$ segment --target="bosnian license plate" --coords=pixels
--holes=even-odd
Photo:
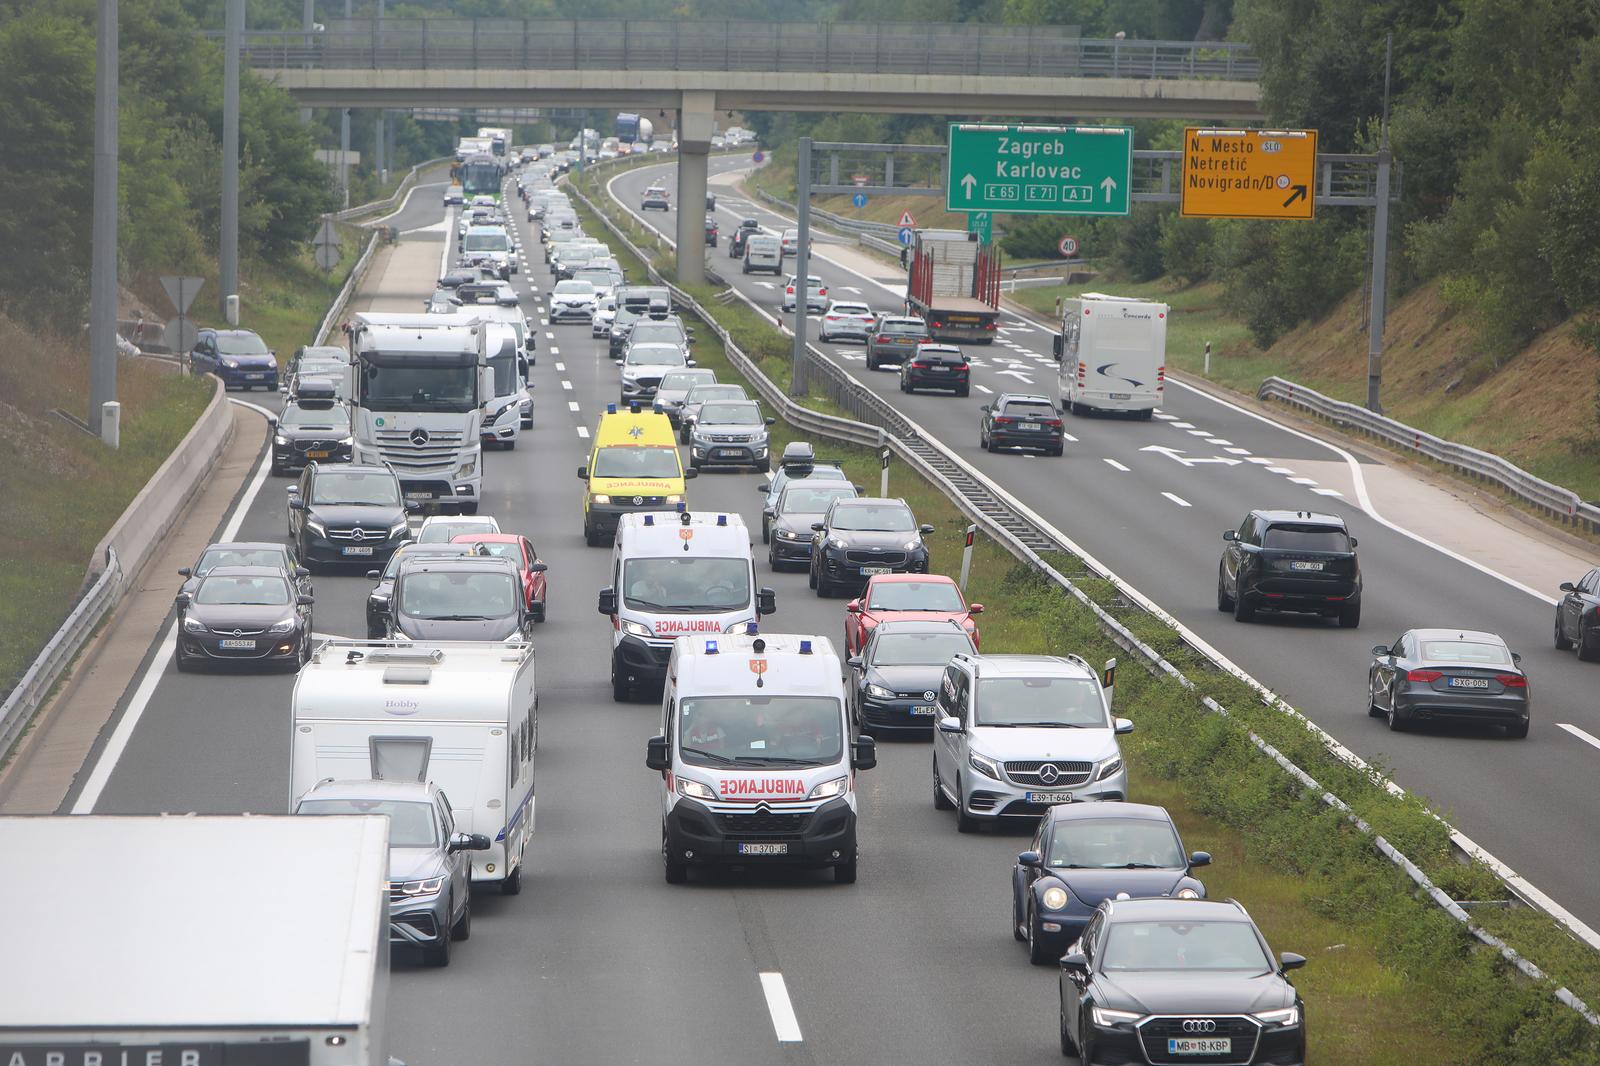
[[[249,639],[223,639],[219,641],[219,647],[224,650],[254,650],[256,646],[256,641]]]
[[[433,499],[433,493],[426,490],[417,490],[415,491],[406,491],[404,495],[406,499],[415,500],[429,500]]]
[[[1131,393],[1123,393],[1113,392],[1109,394],[1109,399],[1116,401],[1126,401],[1131,399]]]
[[[932,705],[913,705],[908,709],[911,716],[933,716],[936,708]]]
[[[1073,793],[1061,791],[1053,791],[1051,792],[1025,792],[1025,800],[1030,803],[1045,805],[1054,805],[1074,802]]]
[[[1168,1055],[1231,1055],[1231,1038],[1211,1038],[1168,1038]]]
[[[788,853],[788,843],[740,843],[737,848],[740,855],[784,855]]]
[[[346,546],[341,549],[342,554],[348,556],[369,556],[373,554],[373,546]]]
[[[330,452],[326,450],[313,450],[306,453],[308,458],[317,459],[327,458],[330,454]]]
[[[1319,572],[1324,569],[1324,563],[1319,561],[1290,561],[1290,570]]]
[[[893,573],[892,568],[883,566],[864,566],[859,569],[862,576],[869,576],[887,574]]]
[[[1458,688],[1485,689],[1489,687],[1489,683],[1488,679],[1482,678],[1473,678],[1451,677],[1448,683],[1450,687]]]

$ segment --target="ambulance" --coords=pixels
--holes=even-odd
[[[613,649],[611,671],[614,700],[627,701],[635,688],[655,688],[663,682],[674,641],[678,636],[743,631],[776,609],[774,590],[757,587],[750,533],[738,513],[694,513],[682,508],[674,512],[645,512],[620,516],[610,570],[611,584],[600,591],[598,608],[612,623]]]
[[[698,476],[698,471],[682,467],[673,430],[666,415],[632,406],[626,411],[619,411],[616,404],[609,404],[596,427],[590,460],[578,469],[578,477],[586,483],[583,499],[583,534],[590,547],[600,546],[615,533],[621,515],[632,512],[675,508],[685,500],[685,480]]]
[[[830,867],[838,883],[853,883],[857,877],[857,772],[876,766],[874,739],[852,735],[838,655],[823,636],[743,634],[680,636],[674,644],[663,698],[660,733],[647,742],[646,767],[661,774],[662,848],[665,881],[683,884],[691,866],[753,867]]]

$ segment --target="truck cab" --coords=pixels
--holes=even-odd
[[[493,322],[485,324],[487,361],[492,372],[493,386],[492,392],[482,405],[481,441],[486,445],[494,444],[508,451],[516,447],[521,430],[531,428],[533,403],[530,391],[528,362],[514,329],[506,323]]]
[[[663,697],[659,733],[647,742],[646,766],[661,775],[662,849],[666,882],[684,883],[690,866],[831,868],[838,883],[853,883],[857,876],[857,820],[856,773],[876,766],[874,740],[852,734],[838,656],[830,642],[820,635],[705,634],[679,637],[674,643]]]

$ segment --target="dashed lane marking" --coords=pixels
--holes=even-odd
[[[1104,462],[1120,472],[1129,472],[1130,468],[1111,458],[1103,458]]]
[[[568,405],[570,412],[576,413],[580,411],[580,405],[575,401],[569,401]]]
[[[1188,508],[1192,506],[1189,502],[1178,496],[1170,492],[1163,491],[1161,494],[1172,502],[1181,507]]]

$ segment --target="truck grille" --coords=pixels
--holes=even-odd
[[[1260,1026],[1246,1017],[1161,1017],[1153,1018],[1139,1026],[1140,1038],[1148,1061],[1153,1064],[1197,1063],[1218,1066],[1253,1062]],[[1231,1039],[1232,1049],[1230,1053],[1219,1055],[1168,1055],[1168,1038],[1191,1038],[1195,1037],[1223,1037]],[[1212,1031],[1201,1033],[1185,1031],[1185,1023],[1204,1023],[1215,1027]]]
[[[717,816],[720,827],[727,836],[753,836],[770,837],[776,835],[795,835],[800,834],[808,814],[788,814],[756,813],[752,814],[721,814]]]
[[[1007,762],[1004,766],[1007,776],[1015,783],[1029,785],[1041,785],[1049,787],[1072,787],[1086,783],[1092,774],[1094,766],[1093,762],[1067,761],[1031,760]],[[1041,771],[1046,765],[1053,766],[1056,772],[1054,780],[1046,781],[1041,777]]]
[[[906,562],[906,553],[902,551],[882,551],[876,552],[865,550],[849,550],[846,554],[847,561],[854,564],[865,565],[897,566],[902,565]]]
[[[375,437],[383,461],[393,467],[397,473],[437,471],[453,469],[462,444],[462,434],[458,432],[429,430],[427,441],[418,445],[410,439],[410,431],[379,431]]]

